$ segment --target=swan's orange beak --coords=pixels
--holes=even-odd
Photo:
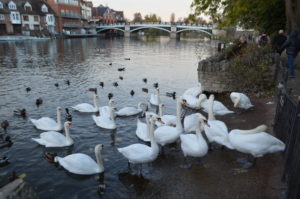
[[[207,120],[204,120],[205,126],[206,124],[209,128],[210,126]]]
[[[166,124],[160,119],[162,118],[159,118],[156,120],[162,124]]]
[[[189,105],[189,103],[184,99],[182,100],[184,105]]]

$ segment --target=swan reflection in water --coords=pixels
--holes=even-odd
[[[119,173],[118,175],[120,182],[122,182],[127,189],[132,189],[132,187],[137,195],[141,195],[146,189],[150,181],[150,180],[140,175],[137,175],[129,173],[125,172],[127,173]]]

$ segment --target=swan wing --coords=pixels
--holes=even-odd
[[[203,137],[200,137],[194,134],[182,134],[180,135],[181,143],[181,148],[184,154],[184,156],[200,157],[204,156],[207,152],[208,151],[208,147]]]
[[[238,107],[245,109],[249,109],[249,108],[253,107],[253,106],[250,101],[249,96],[248,98],[245,94],[241,93],[240,92],[241,99],[239,105],[238,103]]]
[[[161,118],[162,121],[167,125],[172,125],[176,126],[176,122],[177,118],[175,115],[163,115]]]
[[[157,106],[159,105],[159,101],[158,97],[159,99],[158,95],[152,93],[150,96],[150,103],[154,105],[158,105]]]
[[[109,106],[104,106],[99,108],[100,116],[103,116],[110,117],[109,108]]]
[[[40,134],[40,138],[46,147],[61,147],[71,145],[69,144],[68,144],[65,136],[60,133],[59,133],[55,131],[47,131],[49,132],[44,132]]]
[[[147,130],[147,126],[146,124],[142,122],[138,119],[137,121],[137,125],[136,134],[138,138],[146,142],[149,142],[150,140]]]
[[[229,139],[234,148],[241,152],[246,153],[252,154],[255,157],[260,157],[267,153],[272,153],[280,151],[283,151],[285,148],[285,144],[281,141],[275,137],[269,134],[264,132],[253,134],[244,135],[238,133],[238,130],[232,130],[229,135]]]
[[[183,94],[184,95],[190,95],[194,97],[195,97],[199,96],[202,92],[201,87],[192,87],[194,88],[190,88],[186,90]]]
[[[72,154],[67,156],[63,158],[59,158],[58,156],[58,161],[61,166],[62,166],[67,170],[72,173],[84,175],[89,175],[97,173],[100,173],[100,170],[98,164],[89,156],[85,154],[79,153],[75,153],[77,154]]]
[[[80,112],[97,112],[98,110],[97,108],[90,104],[86,103],[81,103],[83,104],[79,104],[75,106],[72,106],[72,108]]]
[[[196,131],[197,124],[198,118],[196,114],[192,114],[187,116],[184,118],[184,130],[186,133]]]
[[[109,117],[105,116],[97,116],[93,115],[92,117],[96,124],[98,126],[102,128],[109,129],[115,129],[116,127],[113,122]]]
[[[214,101],[213,112],[217,115],[224,115],[234,113],[234,112],[229,110],[224,104],[218,101]]]
[[[154,137],[157,143],[158,143],[163,146],[166,144],[172,143],[176,141],[178,139],[179,135],[175,127],[165,126],[164,126],[157,128],[154,132]]]
[[[33,119],[30,119],[30,120],[34,125],[37,128],[41,130],[51,130],[49,131],[53,130],[53,131],[57,130],[61,130],[62,128],[62,127],[60,128],[55,120],[51,118],[47,117],[43,117],[37,120]]]
[[[126,147],[120,148],[118,148],[118,150],[119,152],[132,163],[145,163],[152,160],[152,151],[151,147],[148,146],[143,144],[133,144]]]
[[[134,107],[125,107],[116,112],[117,115],[120,116],[130,116],[138,114],[142,112],[142,109],[141,109]]]

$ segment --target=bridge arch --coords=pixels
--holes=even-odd
[[[110,27],[108,28],[103,28],[99,30],[97,30],[97,34],[98,33],[108,30],[117,30],[123,32],[124,32],[126,31],[120,28]]]
[[[188,29],[184,29],[177,31],[176,32],[176,33],[180,33],[186,31],[196,31],[205,33],[209,35],[209,36],[213,36],[211,35],[213,34],[205,30],[194,28],[186,28]]]
[[[171,31],[164,28],[158,27],[154,27],[156,26],[152,27],[144,26],[145,27],[141,27],[135,28],[129,31],[132,32],[143,29],[156,29],[164,31],[170,33]]]

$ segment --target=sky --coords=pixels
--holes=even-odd
[[[94,7],[96,7],[101,4],[105,6],[106,5],[115,10],[125,11],[124,12],[125,17],[131,20],[133,19],[133,14],[137,12],[141,13],[143,17],[147,14],[148,14],[152,13],[157,15],[160,16],[163,21],[170,21],[170,17],[172,12],[176,13],[175,14],[176,21],[179,17],[184,18],[188,16],[191,12],[190,6],[193,0],[92,0]]]

